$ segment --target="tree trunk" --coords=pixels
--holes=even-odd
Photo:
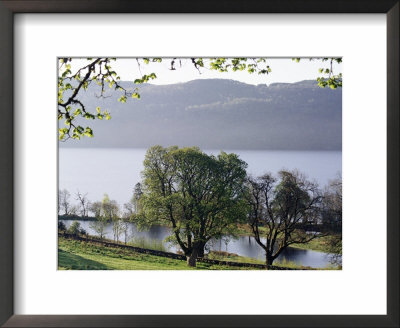
[[[190,255],[191,256],[187,256],[187,265],[191,267],[196,267],[196,264],[199,253],[199,248],[197,244],[196,246],[194,246],[192,251]]]
[[[269,267],[271,267],[274,260],[274,259],[271,254],[270,255],[267,251],[266,258],[266,268],[267,270],[271,268]]]
[[[199,258],[203,258],[204,256],[205,243],[199,243],[198,250],[198,256]]]

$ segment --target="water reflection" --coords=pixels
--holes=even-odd
[[[247,236],[232,238],[225,237],[217,240],[212,240],[206,245],[206,250],[223,251],[261,260],[265,260],[265,252],[257,243],[253,237]],[[295,262],[300,265],[318,268],[323,268],[329,265],[329,254],[310,250],[305,250],[288,247],[280,256],[278,260]],[[152,226],[149,230],[139,231],[134,223],[129,224],[128,239],[137,238],[144,238],[153,241],[162,241],[166,249],[172,252],[176,252],[179,248],[164,241],[171,233],[169,228],[161,226]],[[83,229],[90,235],[96,235],[95,231],[91,228],[91,221],[79,221]],[[113,240],[113,235],[112,224],[108,224],[105,228],[105,237]],[[63,220],[68,228],[73,221],[71,220]],[[124,241],[124,236],[121,234],[119,239]]]

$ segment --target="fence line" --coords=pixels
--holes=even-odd
[[[134,252],[152,255],[170,258],[180,260],[186,260],[186,256],[179,254],[174,253],[148,249],[138,247],[109,241],[103,239],[103,240],[87,236],[83,237],[66,233],[61,233],[58,235],[70,239],[87,242],[108,247],[127,249],[134,251]],[[261,264],[249,263],[226,261],[203,258],[198,258],[197,261],[200,262],[218,265],[222,265],[238,267],[248,267],[264,269],[266,268],[266,265]],[[270,270],[297,270],[297,269],[275,266],[270,266]]]

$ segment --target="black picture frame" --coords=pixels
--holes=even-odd
[[[2,153],[0,160],[0,303],[0,324],[6,327],[198,327],[202,326],[209,327],[399,327],[399,170],[399,57],[399,0],[393,0],[204,0],[200,1],[174,0],[131,1],[127,0],[66,0],[62,1],[48,0],[0,0],[0,62],[2,66],[0,77],[0,146]],[[385,13],[387,18],[387,252],[387,315],[291,315],[287,316],[277,315],[230,316],[226,315],[203,316],[173,315],[106,316],[74,315],[14,315],[13,280],[13,191],[14,164],[13,125],[18,123],[13,120],[13,22],[15,13],[130,13]]]

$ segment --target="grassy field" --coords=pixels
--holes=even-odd
[[[138,253],[128,250],[117,248],[98,246],[90,243],[67,239],[59,236],[58,263],[59,270],[227,270],[250,269],[254,270],[256,268],[247,268],[217,265],[205,263],[198,263],[196,268],[191,268],[187,266],[186,261],[173,259],[151,255]]]
[[[313,240],[306,244],[294,244],[289,247],[293,248],[304,249],[312,250],[327,253],[329,253],[328,245],[328,241],[330,237],[331,236],[326,236],[318,238],[317,238]]]

